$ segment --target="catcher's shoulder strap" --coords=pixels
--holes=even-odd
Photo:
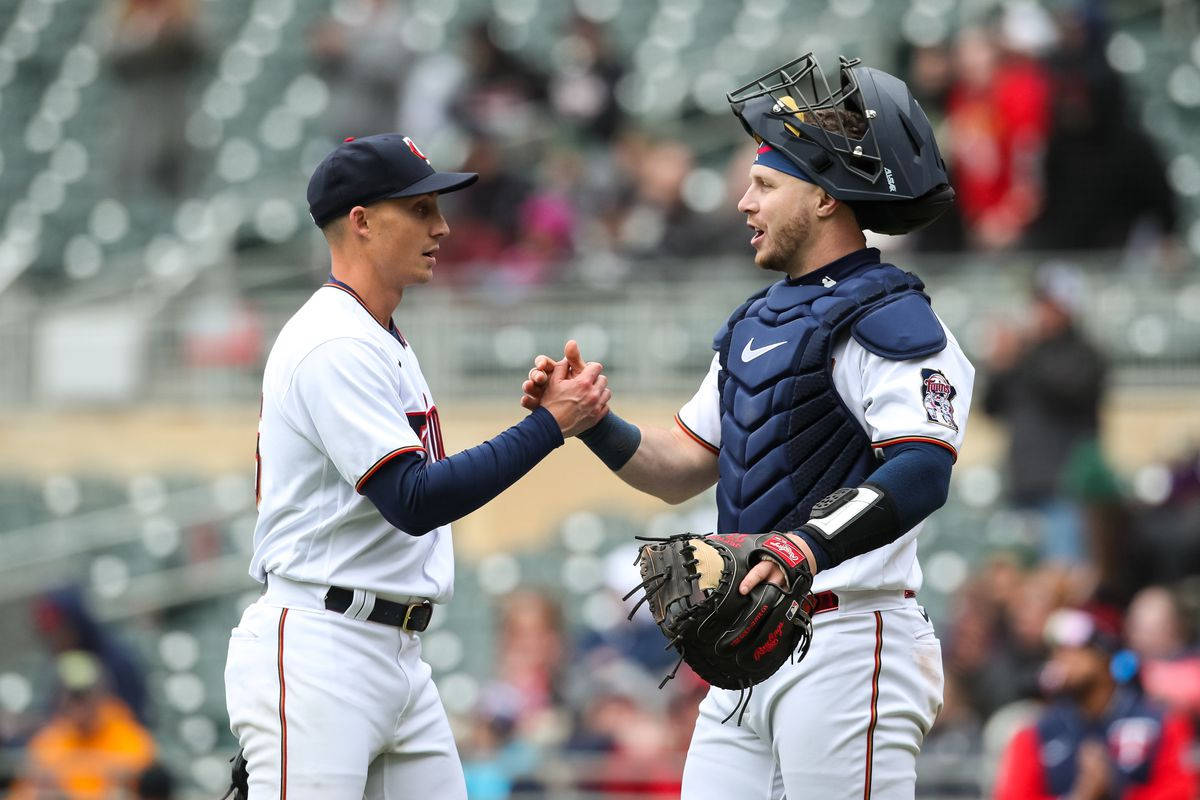
[[[871,305],[857,315],[851,327],[851,332],[856,341],[871,353],[890,360],[905,360],[933,355],[944,350],[948,341],[943,327],[932,309],[929,297],[922,291],[923,283],[911,273],[897,274],[883,270],[878,283],[890,289],[878,302]],[[869,273],[864,279],[872,278]]]

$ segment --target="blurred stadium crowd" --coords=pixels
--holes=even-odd
[[[724,91],[807,50],[854,55],[904,75],[938,128],[959,196],[954,213],[906,240],[871,242],[927,278],[938,310],[963,339],[981,374],[972,426],[994,425],[997,455],[959,466],[951,501],[923,534],[924,602],[938,625],[946,666],[945,706],[919,763],[921,797],[1013,797],[1023,751],[1009,747],[1050,703],[1085,716],[1096,693],[1144,697],[1176,719],[1200,723],[1200,443],[1195,427],[1135,443],[1136,471],[1115,463],[1102,435],[1118,391],[1134,431],[1165,392],[1195,403],[1200,350],[1200,10],[1180,0],[728,0],[429,0],[0,0],[0,327],[5,333],[0,403],[17,412],[38,404],[33,346],[20,332],[41,309],[151,296],[171,315],[197,296],[220,303],[170,329],[169,352],[198,384],[230,370],[247,380],[203,391],[176,380],[145,395],[154,400],[251,402],[278,316],[327,269],[304,215],[303,188],[313,164],[341,137],[401,129],[440,166],[480,172],[479,185],[444,204],[454,234],[443,244],[427,339],[460,315],[476,341],[461,371],[512,374],[544,338],[496,332],[497,319],[551,320],[557,297],[586,298],[565,315],[594,321],[618,352],[622,339],[671,346],[631,315],[591,319],[588,298],[670,314],[713,285],[722,293],[669,360],[683,381],[655,386],[671,398],[699,382],[723,303],[754,288],[720,276],[747,259],[746,228],[735,207],[753,150],[726,110]],[[34,478],[7,464],[0,489],[0,787],[18,798],[216,797],[234,744],[226,728],[221,678],[228,627],[254,595],[245,573],[253,504],[250,476],[207,473],[105,477],[102,472]],[[680,767],[704,685],[692,675],[656,688],[673,661],[645,614],[626,624],[620,595],[633,584],[631,534],[711,527],[711,498],[650,515],[586,507],[557,521],[537,550],[491,553],[462,565],[456,599],[424,641],[456,726],[472,799],[678,797]],[[1096,799],[1134,796],[1085,743],[1067,760]],[[467,397],[479,387],[443,363],[430,370],[433,389]],[[1194,779],[1172,773],[1143,798],[1194,798]],[[1200,771],[1200,751],[1184,728],[1173,754],[1185,775]],[[1101,668],[1063,677],[1088,652]],[[989,294],[1004,268],[1005,302]]]

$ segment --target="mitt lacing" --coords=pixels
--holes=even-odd
[[[746,711],[752,698],[754,687],[753,683],[746,686],[739,688],[739,699],[733,710],[721,721],[722,726],[726,723],[737,713],[737,726],[741,727],[743,718]]]
[[[671,580],[671,569],[669,566],[665,571],[648,577],[640,583],[634,587],[622,597],[623,602],[627,600],[635,593],[639,590],[644,589],[647,591],[643,596],[635,605],[629,613],[627,619],[631,620],[639,608],[650,599],[651,595],[665,584]],[[650,583],[657,581],[653,587],[650,587]]]

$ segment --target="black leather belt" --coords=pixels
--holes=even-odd
[[[413,632],[421,632],[427,629],[432,616],[432,604],[427,601],[421,603],[409,605],[376,598],[371,614],[365,619],[369,621],[396,627]],[[325,597],[325,608],[338,613],[344,613],[353,603],[354,591],[343,587],[331,586]]]

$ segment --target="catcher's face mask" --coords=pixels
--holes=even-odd
[[[955,198],[930,123],[904,82],[888,73],[862,65],[859,59],[839,58],[839,83],[832,87],[811,52],[765,74],[726,95],[734,113],[749,134],[785,156],[833,197],[852,206],[862,228],[888,234],[906,233],[927,225],[943,213]]]
[[[837,110],[851,110],[865,115],[857,75],[850,68],[860,63],[860,59],[839,58],[843,84],[836,90],[832,89],[813,54],[808,53],[728,93],[727,99],[746,131],[759,142],[766,140],[774,147],[786,153],[803,168],[806,154],[775,140],[754,117],[759,115],[778,122],[793,140],[815,142],[830,158],[837,158],[847,170],[873,184],[882,174],[882,160],[874,132],[869,124],[866,131],[854,136]],[[816,165],[825,164],[824,159],[817,158]],[[819,116],[825,124],[816,124]]]

